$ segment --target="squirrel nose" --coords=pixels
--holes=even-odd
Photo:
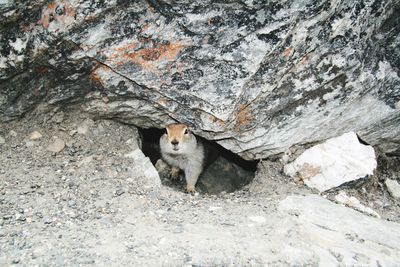
[[[172,140],[171,143],[173,145],[178,145],[179,143],[180,142],[176,140]]]

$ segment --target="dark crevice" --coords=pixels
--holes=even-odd
[[[357,138],[359,142],[360,143],[364,145],[370,145],[370,144],[361,138],[359,134],[356,134]]]

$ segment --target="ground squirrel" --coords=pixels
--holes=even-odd
[[[185,174],[186,184],[186,191],[190,193],[195,192],[195,186],[200,174],[205,166],[206,156],[206,152],[204,142],[193,134],[191,132],[185,124],[171,124],[166,127],[166,133],[161,136],[160,141],[160,149],[163,160],[171,166],[171,177],[176,180],[179,176],[179,171],[183,170]]]

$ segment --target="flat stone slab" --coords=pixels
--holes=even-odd
[[[319,266],[337,266],[341,264],[345,266],[353,266],[357,265],[366,266],[398,266],[400,263],[400,225],[395,223],[367,216],[351,209],[331,202],[317,195],[310,195],[306,196],[291,196],[282,201],[279,206],[279,210],[283,212],[288,212],[293,215],[292,220],[297,224],[297,229],[293,229],[296,233],[296,237],[290,240],[293,245],[288,252],[291,253],[298,253],[304,250],[304,255],[315,254],[319,259]],[[288,228],[291,226],[282,226],[282,228]]]

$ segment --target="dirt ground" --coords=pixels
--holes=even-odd
[[[280,162],[262,161],[252,183],[235,192],[216,195],[198,194],[192,195],[184,193],[181,185],[166,181],[161,189],[150,192],[135,180],[135,171],[129,159],[123,156],[136,147],[137,132],[136,128],[110,121],[92,121],[84,114],[73,112],[54,110],[54,112],[39,116],[33,114],[19,121],[0,124],[0,134],[4,139],[0,151],[0,265],[39,266],[131,266],[135,265],[162,266],[317,266],[321,263],[316,255],[287,256],[278,241],[275,245],[271,240],[280,240],[281,234],[274,226],[286,223],[287,217],[278,212],[280,201],[291,195],[308,196],[316,193],[282,174]],[[393,173],[386,170],[380,170],[376,173],[382,177],[370,178],[364,182],[343,186],[348,195],[355,196],[365,205],[373,209],[385,220],[400,223],[400,203],[390,197],[382,183],[383,176],[395,178]],[[323,194],[331,200],[338,190]],[[297,233],[285,230],[285,239]],[[65,146],[60,152],[48,151],[62,148],[64,142]],[[55,147],[48,146],[57,140]],[[42,135],[32,134],[35,130]]]

